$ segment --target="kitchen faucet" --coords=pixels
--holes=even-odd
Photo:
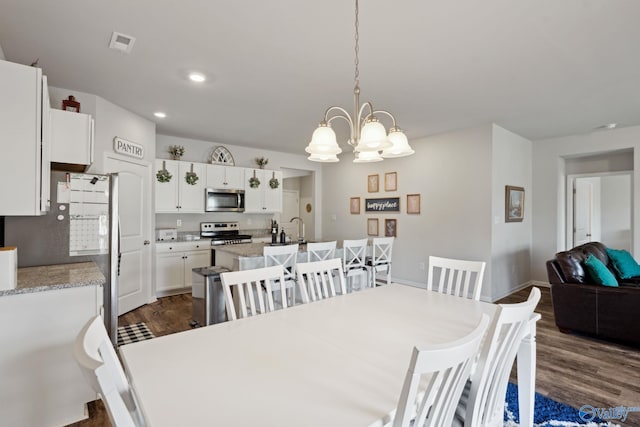
[[[298,220],[298,239],[299,243],[304,241],[305,229],[304,223],[301,217],[296,216],[296,217],[291,218],[290,222],[293,222],[294,220]],[[300,224],[302,229],[301,235],[300,232]]]

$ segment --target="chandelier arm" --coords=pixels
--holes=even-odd
[[[373,114],[381,114],[379,113],[385,114],[391,118],[392,120],[392,125],[395,129],[397,127],[395,117],[390,112],[383,110],[376,110],[371,113]]]
[[[359,109],[357,114],[358,128],[362,127],[364,121],[369,117],[373,115],[376,111],[373,110],[373,107],[371,103],[367,101],[362,104]],[[365,109],[367,106],[369,110],[369,114],[363,117],[363,113]]]

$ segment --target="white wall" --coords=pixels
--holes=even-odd
[[[632,247],[634,255],[640,254],[640,175],[638,171],[640,164],[640,126],[636,126],[608,131],[600,131],[587,134],[542,140],[533,142],[533,221],[532,270],[531,275],[533,280],[548,281],[545,264],[546,260],[551,259],[555,253],[565,248],[565,199],[566,176],[564,159],[586,154],[595,155],[608,151],[623,150],[634,150],[627,155],[633,157],[634,172],[632,186],[633,190]]]
[[[317,195],[322,194],[322,164],[308,161],[304,155],[279,152],[225,144],[224,146],[230,151],[233,156],[236,166],[249,167],[256,167],[254,160],[257,157],[266,157],[270,162],[264,167],[269,170],[294,169],[313,171],[316,177],[307,177],[307,188],[312,187],[315,200],[313,204],[316,208],[310,213],[309,221],[305,220],[306,230],[308,239],[319,238],[322,232],[320,214],[322,202]],[[275,218],[280,223],[279,214],[272,215],[227,213],[206,213],[201,214],[156,214],[156,228],[171,227],[176,227],[176,219],[182,219],[182,228],[178,231],[198,231],[200,222],[207,221],[238,221],[242,230],[262,229],[268,230],[271,218]],[[181,145],[186,149],[182,160],[206,163],[210,163],[210,156],[214,149],[222,144],[207,141],[197,140],[157,134],[156,151],[157,158],[169,159],[168,147],[172,145]],[[301,146],[301,152],[305,148]]]
[[[525,284],[530,280],[531,245],[532,223],[532,167],[531,162],[532,142],[496,125],[493,125],[492,170],[492,207],[493,217],[492,236],[491,275],[485,278],[485,286],[491,288],[491,299],[496,300],[507,295]],[[505,185],[519,186],[525,188],[524,218],[522,222],[505,222]]]
[[[6,60],[4,53],[0,44],[0,60]]]
[[[601,177],[601,241],[605,243],[609,247],[631,251],[630,243],[631,225],[631,177],[628,173],[621,175],[611,175]]]
[[[378,218],[380,223],[380,236],[384,235],[384,218],[396,218],[398,222],[396,239],[393,249],[392,278],[398,282],[426,285],[427,270],[420,270],[420,263],[427,264],[429,255],[491,261],[491,216],[492,210],[491,187],[491,125],[467,129],[410,141],[416,153],[408,157],[387,160],[377,163],[353,164],[353,153],[342,153],[339,163],[326,164],[323,177],[323,239],[354,239],[367,237],[367,218]],[[377,198],[382,197],[400,197],[401,212],[397,214],[364,213],[365,198]],[[406,194],[421,194],[421,214],[409,216],[406,211]],[[388,172],[397,172],[397,191],[384,192],[384,174]],[[380,178],[380,193],[367,193],[367,175],[378,174]],[[349,197],[361,197],[361,212],[358,216],[349,213]]]

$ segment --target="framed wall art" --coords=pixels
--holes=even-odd
[[[390,198],[370,198],[372,199],[365,198],[365,212],[400,212],[400,197],[392,197]]]
[[[379,220],[376,218],[368,218],[367,221],[367,234],[370,236],[378,236],[379,234]]]
[[[505,187],[505,222],[523,222],[524,213],[525,191],[523,187],[519,187],[507,185]]]
[[[369,193],[378,192],[379,190],[379,176],[378,174],[374,174],[372,175],[368,175],[368,191]]]
[[[351,197],[350,200],[350,213],[353,214],[360,214],[360,197]]]
[[[395,219],[385,219],[385,237],[397,237],[397,220]]]
[[[391,172],[389,173],[385,173],[385,177],[384,186],[385,191],[397,191],[397,173],[395,172]]]
[[[420,201],[421,197],[420,194],[407,194],[407,214],[420,214]]]

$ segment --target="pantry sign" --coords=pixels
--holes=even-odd
[[[144,147],[140,144],[129,141],[118,137],[114,137],[114,151],[117,153],[136,158],[140,159],[144,159]]]

